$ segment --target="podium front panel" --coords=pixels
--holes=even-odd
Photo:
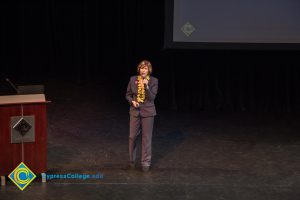
[[[35,138],[34,142],[27,142],[23,143],[24,153],[24,163],[35,173],[41,173],[46,172],[47,168],[47,118],[46,111],[47,103],[34,103],[28,104],[0,105],[0,175],[7,175],[13,171],[22,161],[22,143],[11,143],[11,118],[18,116],[34,116],[35,120],[34,126],[35,134]]]

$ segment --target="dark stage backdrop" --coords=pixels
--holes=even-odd
[[[169,108],[187,111],[214,110],[237,111],[300,111],[299,77],[300,73],[300,51],[254,51],[202,50],[164,50],[164,1],[128,0],[119,0],[101,1],[95,0],[83,1],[42,0],[37,3],[23,1],[18,3],[5,1],[0,3],[0,40],[1,88],[5,87],[4,77],[9,77],[17,83],[46,83],[50,80],[64,81],[76,84],[101,84],[108,88],[116,97],[116,101],[125,102],[124,96],[129,76],[135,74],[136,66],[139,60],[146,58],[153,62],[155,76],[159,78],[159,94],[157,98],[157,103],[160,108]]]

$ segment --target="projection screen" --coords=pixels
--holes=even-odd
[[[165,48],[192,48],[205,49],[207,48],[220,49],[300,49],[300,0],[208,0],[166,0]]]

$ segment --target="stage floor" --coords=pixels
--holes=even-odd
[[[249,199],[264,200],[268,199],[277,200],[287,199],[300,200],[300,116],[286,113],[252,113],[202,112],[198,113],[176,112],[162,109],[158,109],[158,115],[155,119],[152,150],[152,169],[148,172],[142,172],[140,164],[134,169],[128,169],[128,135],[129,125],[128,105],[125,101],[125,93],[107,97],[103,97],[102,87],[90,85],[84,86],[77,86],[73,84],[48,84],[47,98],[52,101],[48,108],[48,174],[64,174],[68,173],[89,174],[101,173],[104,178],[87,180],[65,179],[47,180],[47,184],[42,184],[40,178],[31,183],[24,191],[20,191],[13,183],[8,181],[6,187],[1,187],[0,194],[0,199],[70,199],[74,200],[97,199],[171,199],[240,200]],[[137,154],[140,162],[140,147]],[[124,99],[124,104],[116,99]]]

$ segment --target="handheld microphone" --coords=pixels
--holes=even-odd
[[[148,85],[144,83],[144,87],[147,89],[150,87]],[[145,79],[147,78],[143,78],[143,82]]]
[[[18,93],[18,90],[16,86],[7,78],[5,80],[9,83],[12,88]]]

